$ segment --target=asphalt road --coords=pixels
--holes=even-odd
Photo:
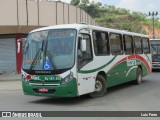
[[[45,97],[27,96],[23,95],[23,94],[22,90],[18,89],[13,91],[9,90],[11,91],[6,90],[0,91],[0,111],[160,111],[160,72],[157,71],[143,78],[143,81],[141,85],[135,85],[131,83],[123,84],[109,89],[107,94],[103,97],[99,98],[90,98],[86,96],[84,96],[73,98],[55,98]]]

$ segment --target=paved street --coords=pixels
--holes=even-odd
[[[0,111],[9,110],[25,110],[29,111],[30,110],[37,111],[41,110],[54,111],[82,111],[87,110],[87,111],[91,110],[100,111],[126,111],[140,111],[151,110],[156,111],[160,110],[160,93],[159,95],[160,89],[160,72],[153,72],[153,73],[144,78],[143,84],[139,85],[134,85],[130,83],[125,84],[112,88],[109,89],[107,94],[104,97],[95,99],[89,98],[85,96],[74,98],[53,98],[45,97],[27,96],[23,95],[23,93],[21,89],[21,82],[19,81],[8,82],[0,81],[1,90],[0,88]]]

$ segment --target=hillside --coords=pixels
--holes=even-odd
[[[71,4],[79,7],[87,12],[91,17],[95,18],[97,23],[101,26],[112,28],[134,32],[151,35],[150,36],[152,37],[152,22],[150,18],[145,14],[140,12],[132,12],[126,9],[122,8],[116,8],[115,6],[111,6],[103,5],[102,3],[98,2],[97,3],[92,1],[93,2],[89,2],[89,0],[71,0]],[[160,26],[159,19],[157,18],[155,18],[155,28],[156,38],[160,38]]]
[[[146,26],[145,31],[146,29],[146,33],[151,37],[149,38],[153,38],[152,31],[152,30],[151,26]],[[160,28],[156,27],[158,28],[155,28],[155,36],[156,38],[160,38]]]

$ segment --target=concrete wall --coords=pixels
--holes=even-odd
[[[17,5],[16,1],[18,0],[0,0],[0,26],[4,26],[11,25],[9,26],[17,25]]]
[[[0,34],[22,33],[27,33],[31,30],[40,27],[53,25],[60,24],[76,23],[85,22],[85,23],[95,25],[95,21],[84,11],[81,9],[62,2],[39,1],[27,0],[0,0]]]
[[[18,9],[17,7],[18,11],[17,9],[18,13],[18,25],[22,26],[26,26],[27,24],[27,18],[26,5],[26,1],[24,0],[19,0],[17,6],[18,4]],[[0,3],[0,5],[1,5],[1,4]]]

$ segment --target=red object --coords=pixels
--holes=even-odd
[[[46,88],[41,88],[40,87],[39,92],[48,92],[48,89]]]
[[[16,42],[15,40],[16,44],[16,61],[17,73],[21,73],[22,59],[22,34],[18,33],[17,35],[16,33]],[[20,45],[19,47],[19,51],[18,48],[18,43]]]
[[[25,80],[28,81],[33,77],[35,76],[30,74],[26,76]]]

